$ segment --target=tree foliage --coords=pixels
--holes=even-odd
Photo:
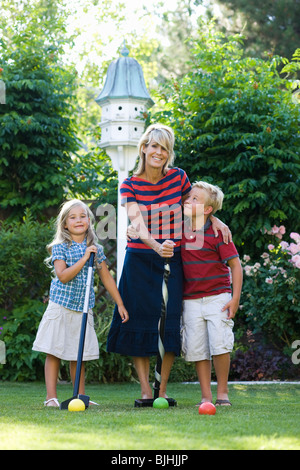
[[[62,64],[61,57],[63,46],[68,40],[65,35],[64,24],[65,18],[58,3],[38,0],[33,3],[27,0],[23,0],[10,13],[3,24],[3,35],[1,40],[0,61],[3,69],[2,78],[6,87],[6,104],[0,106],[0,206],[9,215],[22,216],[25,207],[30,207],[32,212],[36,214],[51,206],[56,205],[61,202],[65,193],[66,176],[71,170],[71,153],[76,151],[78,147],[73,119],[74,107],[73,97],[76,86],[76,75],[72,69]]]
[[[219,216],[231,227],[236,245],[243,251],[252,256],[257,254],[264,243],[263,227],[270,228],[274,223],[283,222],[288,230],[299,230],[299,212],[300,190],[299,186],[300,150],[299,128],[300,112],[299,106],[292,101],[289,81],[280,77],[277,71],[277,65],[282,60],[278,57],[269,57],[267,60],[245,57],[242,48],[242,40],[240,36],[232,36],[226,39],[222,34],[214,32],[212,22],[207,27],[203,24],[200,29],[198,40],[194,42],[193,71],[181,80],[175,81],[160,94],[163,111],[152,116],[152,120],[166,121],[174,128],[177,138],[176,150],[177,158],[177,165],[185,169],[191,180],[205,179],[220,186],[225,194],[223,209]]]
[[[299,24],[300,6],[300,0],[279,0],[265,1],[260,3],[255,0],[218,0],[216,2],[220,9],[221,14],[217,15],[219,27],[228,34],[240,33],[242,30],[245,35],[245,49],[247,55],[261,57],[265,51],[272,52],[277,55],[291,59],[293,52],[300,42],[300,28]],[[202,0],[196,0],[196,3],[202,3]]]

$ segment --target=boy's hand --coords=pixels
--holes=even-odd
[[[118,310],[123,323],[127,322],[129,319],[129,315],[124,305],[120,305],[119,307],[118,305]]]
[[[239,301],[236,300],[232,298],[222,309],[222,311],[226,311],[227,309],[227,317],[228,319],[232,319],[234,318],[239,306]]]

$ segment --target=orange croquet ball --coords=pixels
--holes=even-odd
[[[204,415],[202,414],[211,415],[215,415],[216,412],[216,408],[212,403],[208,402],[203,402],[199,407],[199,414]]]

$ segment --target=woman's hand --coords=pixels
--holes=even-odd
[[[212,224],[212,228],[216,237],[218,236],[218,230],[220,230],[222,234],[224,243],[227,244],[230,242],[232,242],[232,235],[230,230],[229,227],[217,218],[214,216],[210,216],[210,219]]]
[[[174,252],[174,248],[175,244],[173,241],[169,240],[165,240],[159,247],[157,251],[157,252],[161,257],[165,258],[169,258],[173,256]]]
[[[126,323],[129,319],[129,315],[124,305],[122,304],[120,305],[118,305],[118,309],[120,317],[121,317],[122,323]]]
[[[127,241],[129,242],[133,239],[138,239],[139,237],[138,233],[137,232],[131,223],[127,228],[126,235]]]

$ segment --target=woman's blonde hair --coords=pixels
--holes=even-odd
[[[197,187],[197,188],[205,190],[206,194],[207,194],[205,204],[207,206],[211,206],[213,209],[212,213],[213,215],[216,211],[221,209],[222,207],[224,195],[221,189],[218,187],[203,181],[198,181],[193,184],[192,187]]]
[[[97,237],[94,228],[94,216],[92,212],[87,205],[83,202],[77,199],[73,199],[62,204],[60,211],[56,219],[56,232],[53,239],[51,243],[46,246],[50,256],[44,260],[48,267],[52,267],[51,263],[52,247],[57,244],[66,243],[70,246],[72,242],[72,238],[66,226],[66,221],[69,214],[72,209],[76,206],[81,205],[86,212],[90,220],[86,235],[87,246],[94,245],[97,241]]]
[[[175,139],[173,130],[168,126],[161,124],[151,124],[146,130],[140,139],[138,146],[139,156],[138,166],[136,171],[134,174],[137,176],[141,175],[145,170],[145,154],[143,150],[144,145],[147,147],[152,140],[162,146],[168,153],[168,159],[163,168],[163,174],[167,174],[166,173],[170,166],[172,166],[175,158],[174,149],[174,145]]]

